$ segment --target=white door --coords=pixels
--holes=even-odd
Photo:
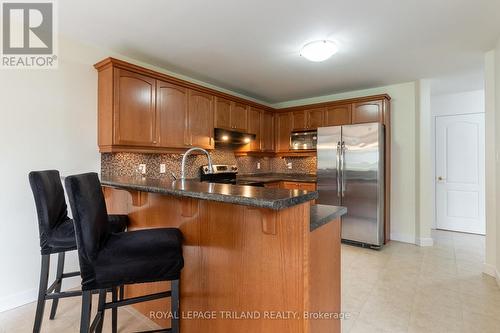
[[[436,208],[437,228],[470,233],[485,234],[485,175],[485,152],[484,113],[471,114],[436,117]]]

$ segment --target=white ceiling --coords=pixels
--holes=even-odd
[[[482,70],[484,52],[493,48],[496,40],[500,37],[500,1],[495,0],[279,0],[105,0],[58,1],[60,33],[126,55],[269,103],[273,103],[414,80],[420,78],[451,77]],[[340,53],[322,63],[311,63],[299,56],[300,47],[308,41],[325,38],[335,40],[340,46]]]

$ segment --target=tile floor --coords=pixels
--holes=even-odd
[[[439,231],[435,231],[433,235],[435,243],[433,247],[419,247],[393,241],[380,251],[375,251],[349,246],[342,247],[342,310],[351,314],[351,319],[343,321],[343,333],[375,333],[382,332],[435,333],[473,332],[500,333],[500,290],[494,279],[482,273],[482,264],[484,260],[484,236]]]
[[[48,301],[45,308],[45,315],[43,320],[41,333],[74,333],[79,332],[80,314],[81,307],[80,298],[74,297],[66,299],[60,301],[55,319],[49,321],[50,305]],[[26,305],[6,312],[0,313],[0,333],[25,333],[32,332],[34,316],[36,307],[36,303],[31,303]],[[141,314],[131,307],[127,306],[119,309],[118,316],[118,332],[133,332],[159,329],[160,327]],[[111,311],[106,311],[103,332],[111,332]],[[95,294],[92,302],[93,308],[92,318],[94,317],[96,305],[98,300]]]
[[[342,246],[342,277],[343,281],[342,300],[343,311],[351,315],[350,319],[343,321],[343,333],[371,333],[384,332],[433,333],[500,332],[500,291],[495,280],[481,273],[484,256],[484,237],[450,232],[436,231],[433,236],[435,240],[435,247],[423,248],[393,241],[379,252],[346,245]],[[47,307],[42,332],[61,333],[78,332],[80,305],[78,297],[61,301],[55,321],[49,321]],[[36,304],[32,303],[0,314],[0,333],[15,332],[31,332]],[[119,310],[119,332],[159,329],[159,327],[129,307]],[[108,312],[105,322],[104,332],[110,332],[110,320]]]

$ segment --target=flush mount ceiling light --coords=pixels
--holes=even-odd
[[[308,43],[304,45],[300,53],[300,55],[311,61],[316,62],[320,62],[326,60],[338,52],[338,46],[334,42],[327,40],[319,40]]]

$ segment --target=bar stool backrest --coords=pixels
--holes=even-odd
[[[70,205],[72,210],[75,227],[75,232],[82,278],[82,283],[93,279],[94,275],[93,264],[100,250],[110,235],[110,231],[106,206],[100,182],[97,173],[87,173],[84,174],[69,176],[65,179],[65,185]]]
[[[52,231],[62,224],[69,220],[65,198],[59,172],[56,170],[47,170],[45,171],[33,171],[29,173],[29,181],[34,197],[37,212],[39,228],[40,244],[42,254],[51,254],[50,239],[52,235]]]

